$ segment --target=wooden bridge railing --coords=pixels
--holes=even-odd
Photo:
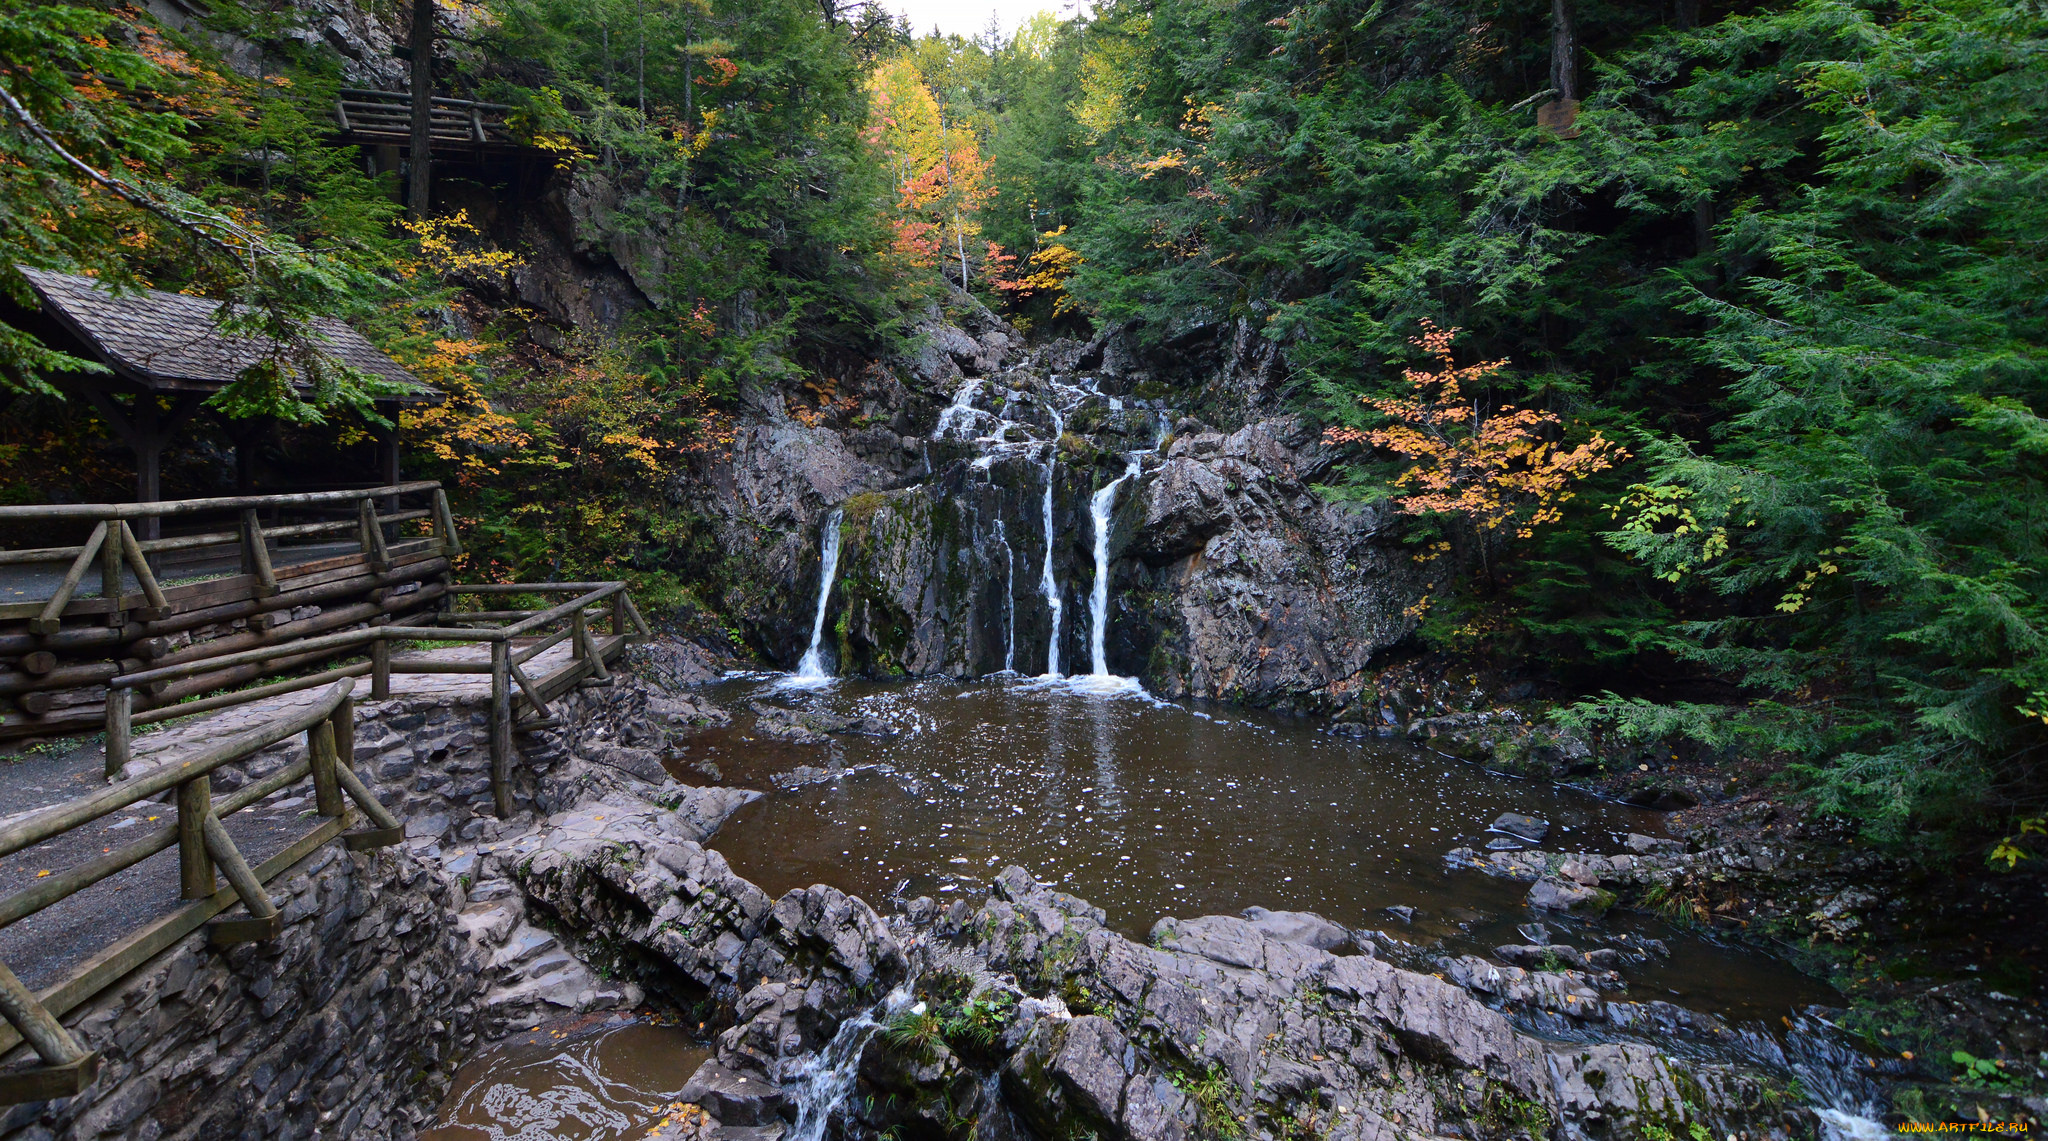
[[[357,89],[340,90],[335,109],[335,119],[343,134],[373,142],[409,144],[412,102],[410,93]],[[431,100],[431,138],[434,144],[464,144],[471,146],[516,146],[504,120],[511,106],[438,96]]]
[[[250,918],[214,924],[215,942],[273,938],[280,919],[261,886],[350,825],[347,794],[376,827],[346,835],[351,848],[397,844],[404,830],[353,771],[353,690],[367,675],[372,699],[389,698],[394,674],[489,674],[490,784],[497,815],[513,816],[512,734],[561,724],[551,704],[574,686],[609,684],[610,665],[629,643],[652,635],[622,582],[452,585],[449,561],[462,552],[448,503],[437,483],[414,483],[360,490],[144,504],[0,506],[0,527],[92,528],[77,545],[0,551],[0,569],[44,563],[68,567],[44,599],[0,603],[0,694],[29,695],[86,688],[102,695],[89,717],[69,711],[0,722],[0,736],[46,735],[105,726],[107,778],[129,777],[97,793],[0,825],[0,859],[175,788],[178,822],[0,900],[0,928],[27,917],[176,844],[186,907],[99,952],[59,985],[34,996],[0,963],[0,1055],[27,1040],[44,1064],[0,1076],[0,1103],[68,1096],[91,1082],[96,1062],[56,1020],[240,900]],[[132,769],[136,727],[317,688],[320,699],[178,760]],[[218,820],[309,777],[324,824],[252,870]],[[211,772],[301,732],[308,733],[307,759],[217,800],[211,796]],[[238,573],[174,587],[158,582],[152,560],[224,545],[235,547]],[[131,519],[234,514],[234,529],[138,541]],[[356,551],[277,566],[271,544],[279,535],[352,537]],[[449,612],[455,596],[573,596],[543,608]],[[347,510],[353,519],[265,528],[260,515],[286,508]],[[400,651],[419,641],[483,643],[489,657],[467,660]],[[533,663],[567,641],[568,653],[554,669],[536,675]],[[386,531],[417,520],[430,532],[410,540],[386,536]],[[427,498],[420,509],[377,511],[406,495]],[[96,562],[102,572],[96,598],[78,591]],[[315,670],[237,690],[230,687],[292,670]],[[215,892],[214,867],[224,870],[233,888]]]
[[[31,886],[0,900],[0,927],[31,916],[174,845],[178,848],[182,908],[111,944],[40,995],[31,993],[10,968],[0,963],[0,1056],[26,1040],[43,1064],[0,1075],[0,1105],[75,1095],[96,1076],[98,1054],[83,1049],[58,1018],[239,902],[248,917],[212,922],[209,934],[216,944],[272,939],[281,931],[281,914],[263,886],[338,834],[356,851],[399,843],[404,830],[343,759],[353,753],[352,681],[332,684],[317,701],[199,750],[194,754],[98,792],[28,814],[0,826],[0,858],[49,841],[131,805],[175,790],[175,823],[63,871],[37,878]],[[252,869],[221,822],[223,818],[310,777],[321,823],[259,866]],[[217,800],[211,795],[210,774],[303,731],[309,739],[306,758]],[[358,818],[348,799],[375,827],[346,832]],[[216,867],[226,875],[231,887],[217,890]]]
[[[139,503],[0,506],[0,532],[45,539],[66,534],[83,537],[70,545],[0,550],[0,595],[0,740],[98,729],[106,683],[118,674],[210,658],[253,647],[282,644],[364,622],[388,622],[441,603],[460,544],[445,496],[436,482],[418,482],[354,490]],[[251,664],[191,675],[176,685],[149,692],[145,708],[253,681],[265,666]],[[135,522],[194,525],[193,533],[138,540]],[[400,536],[406,526],[425,526],[426,535]],[[182,571],[190,581],[166,584],[164,576]],[[339,539],[323,548],[286,543]],[[291,661],[272,661],[268,669],[291,668]],[[97,590],[86,588],[96,566]]]

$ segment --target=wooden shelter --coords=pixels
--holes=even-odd
[[[202,403],[277,348],[263,338],[229,335],[216,325],[219,301],[152,290],[119,293],[90,277],[19,267],[42,304],[21,322],[48,345],[106,365],[112,375],[67,374],[48,378],[61,389],[82,396],[136,456],[137,502],[161,500],[160,465],[163,449]],[[379,410],[391,419],[401,405],[436,402],[441,395],[417,380],[343,321],[317,318],[309,324],[336,361],[405,386],[405,394],[378,400]],[[377,480],[384,484],[400,483],[400,454],[395,432],[380,432]],[[236,434],[232,423],[243,484],[249,481],[248,433]],[[145,397],[123,405],[114,398],[126,395]],[[144,524],[153,533],[155,518]]]

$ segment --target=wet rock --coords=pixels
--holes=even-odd
[[[686,787],[680,797],[673,802],[673,811],[684,838],[701,842],[711,838],[731,815],[747,804],[761,798],[763,794],[755,790],[725,787]]]
[[[1319,437],[1294,417],[1258,421],[1232,433],[1177,433],[1164,462],[1119,509],[1117,530],[1128,554],[1115,584],[1131,610],[1111,629],[1127,671],[1141,673],[1148,687],[1168,697],[1196,696],[1335,712],[1357,694],[1372,654],[1405,636],[1410,624],[1403,610],[1421,585],[1414,568],[1389,545],[1389,514],[1379,506],[1331,502],[1308,493],[1305,481],[1321,463]]]
[[[1334,950],[1352,941],[1350,933],[1343,927],[1312,913],[1296,911],[1274,911],[1254,906],[1240,913],[1251,925],[1268,938],[1284,942],[1303,943],[1321,950]]]
[[[1690,790],[1673,785],[1655,784],[1629,792],[1621,798],[1624,803],[1666,812],[1678,811],[1696,806],[1700,803],[1699,797]]]
[[[651,715],[671,729],[685,732],[695,729],[723,727],[731,722],[731,713],[698,695],[659,694],[649,697],[648,709]]]
[[[757,715],[752,731],[756,736],[788,744],[813,745],[829,744],[830,738],[825,732],[809,725],[803,715],[793,710],[756,704],[754,708]]]
[[[629,647],[625,661],[628,667],[677,699],[686,697],[673,691],[719,680],[726,668],[726,660],[699,644],[676,638],[658,637],[649,642]]]
[[[1494,948],[1494,956],[1503,962],[1522,967],[1555,970],[1567,968],[1581,970],[1587,967],[1587,960],[1576,948],[1561,944],[1543,945],[1505,945]]]
[[[1412,922],[1416,913],[1416,909],[1408,905],[1391,905],[1380,909],[1385,913],[1392,916],[1404,923]]]
[[[1684,851],[1684,843],[1673,839],[1652,837],[1630,832],[1625,839],[1625,846],[1632,852],[1640,854],[1672,854]]]
[[[1501,815],[1489,826],[1490,830],[1505,833],[1533,843],[1539,843],[1548,835],[1550,823],[1540,818],[1518,813],[1509,812]]]
[[[600,742],[583,745],[580,752],[592,763],[603,765],[647,782],[657,784],[669,778],[658,753],[649,749]]]
[[[1597,914],[1603,912],[1614,903],[1613,893],[1555,877],[1545,876],[1535,882],[1527,897],[1531,906],[1541,909]]]
[[[678,1096],[681,1101],[701,1106],[722,1124],[742,1126],[761,1126],[776,1122],[789,1099],[779,1085],[768,1080],[764,1075],[736,1072],[714,1057],[702,1063],[692,1075]]]

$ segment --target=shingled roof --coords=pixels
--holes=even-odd
[[[41,298],[44,310],[126,379],[153,390],[213,391],[232,383],[244,369],[264,358],[268,346],[264,338],[227,336],[214,323],[219,301],[153,290],[119,294],[93,278],[17,266]],[[408,387],[410,393],[392,398],[410,402],[438,400],[440,394],[417,380],[347,324],[330,318],[308,322],[334,360]]]

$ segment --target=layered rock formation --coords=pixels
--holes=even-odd
[[[1785,1130],[1786,1092],[1759,1068],[1688,1060],[1630,1036],[1629,1026],[1669,1039],[1683,1021],[1643,1004],[1604,1002],[1579,974],[1486,965],[1483,978],[1436,977],[1384,962],[1342,928],[1310,915],[1264,912],[1161,922],[1147,947],[1106,930],[1100,910],[1009,867],[982,902],[914,900],[886,919],[859,899],[820,885],[771,899],[702,845],[615,830],[601,842],[551,842],[512,873],[531,898],[583,944],[611,948],[653,985],[715,1004],[730,1022],[682,1096],[708,1113],[670,1126],[664,1136],[843,1137],[1102,1138],[1169,1141],[1198,1137],[1635,1137],[1650,1129]],[[1606,1011],[1607,1041],[1575,1044],[1533,1037],[1497,1005],[1543,1003]]]

